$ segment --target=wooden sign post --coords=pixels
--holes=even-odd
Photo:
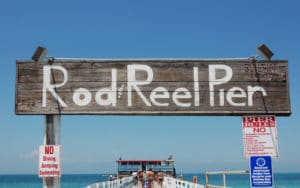
[[[60,116],[58,115],[45,115],[45,126],[44,141],[44,145],[60,145],[60,135],[61,137],[60,128]],[[47,177],[43,178],[43,187],[46,188],[60,188],[60,174],[59,177]]]

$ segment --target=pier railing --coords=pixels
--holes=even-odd
[[[182,180],[173,178],[171,177],[164,177],[163,188],[206,188],[202,185],[198,184],[195,183]]]
[[[132,187],[134,183],[134,177],[132,176],[128,177],[125,177],[121,179],[117,179],[110,181],[96,183],[86,186],[86,188],[125,188]]]
[[[135,186],[135,180],[133,176],[129,177],[125,177],[121,179],[117,179],[112,181],[101,182],[92,184],[85,187],[86,188],[142,188],[141,184],[136,184]],[[170,177],[164,177],[164,180],[162,186],[155,184],[154,183],[154,188],[205,188],[205,186],[191,182],[186,181]]]
[[[249,171],[219,171],[215,172],[206,172],[206,184],[205,188],[226,188],[226,175],[232,175],[245,174],[249,174]],[[209,175],[222,175],[222,179],[223,185],[213,185],[209,184]]]

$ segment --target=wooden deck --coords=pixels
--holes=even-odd
[[[86,188],[121,188],[119,187],[128,188],[143,188],[142,183],[143,182],[138,181],[137,183],[132,175],[131,177],[126,177],[121,179],[117,179],[112,181],[100,182],[96,183],[86,186]],[[157,181],[153,181],[153,184],[151,188],[175,188],[173,187],[180,188],[205,188],[205,186],[203,185],[198,184],[182,180],[171,177],[164,177],[164,180],[162,185],[159,185]]]
[[[153,187],[151,188],[163,188],[163,186],[158,184],[155,180],[153,183]],[[134,185],[130,188],[143,188],[141,181],[140,183],[139,181],[137,185]]]

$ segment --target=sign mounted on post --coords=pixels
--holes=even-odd
[[[245,157],[250,158],[248,157],[257,155],[261,156],[271,156],[277,158],[278,156],[278,141],[277,136],[276,121],[275,116],[244,116],[243,119],[243,133],[244,153]]]
[[[290,105],[287,61],[259,61],[255,62],[251,60],[223,60],[171,59],[117,60],[86,60],[57,60],[39,63],[34,63],[30,61],[17,61],[16,108],[16,114],[129,114],[152,115],[238,115],[261,114],[291,115]]]
[[[60,151],[61,151],[60,146],[56,145],[43,145],[39,146],[39,173],[38,171],[39,177],[47,178],[45,177],[61,177],[61,173],[60,162],[61,164]]]
[[[251,187],[253,188],[257,188],[261,187],[266,188],[271,188],[273,185],[273,181],[272,164],[272,160],[270,156],[251,156],[250,159],[250,177]]]

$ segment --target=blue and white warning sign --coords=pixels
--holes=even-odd
[[[273,185],[273,181],[272,164],[271,157],[269,156],[251,156],[250,159],[250,175],[251,187],[254,188],[265,187],[263,188],[272,187]]]

